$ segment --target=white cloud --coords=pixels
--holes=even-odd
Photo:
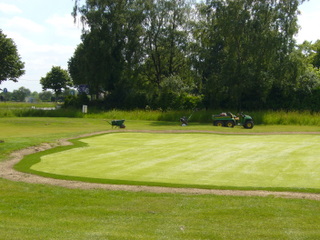
[[[32,39],[25,37],[23,33],[19,33],[14,31],[12,32],[7,32],[7,36],[13,39],[17,46],[19,55],[20,55],[22,60],[25,64],[26,74],[20,78],[21,84],[25,84],[26,87],[33,89],[35,89],[35,85],[37,85],[37,91],[41,91],[41,89],[37,81],[42,77],[46,76],[46,73],[50,71],[52,66],[60,66],[65,69],[67,69],[67,63],[70,58],[73,54],[75,49],[75,45],[71,44],[57,43],[49,44],[41,42],[37,42],[36,43],[37,39]],[[1,84],[10,89],[14,88],[20,84],[12,83],[7,83]],[[30,81],[26,81],[26,79]]]
[[[62,16],[58,15],[55,15],[51,17],[46,20],[46,24],[47,22],[55,32],[56,35],[63,37],[67,37],[67,38],[79,41],[79,37],[80,35],[81,29],[77,23],[74,23],[74,19],[73,18],[70,14],[67,14]]]
[[[29,19],[21,17],[14,17],[12,18],[7,20],[4,25],[8,28],[13,29],[15,29],[21,31],[26,31],[34,33],[40,33],[44,31],[45,29],[43,26]]]
[[[14,41],[18,48],[19,51],[19,48],[24,49],[29,51],[29,49],[28,49],[31,43],[33,43],[32,40],[29,39],[25,37],[19,32],[14,31],[10,30],[11,31],[6,31],[6,33],[5,34]]]
[[[6,88],[10,91],[17,89],[21,86],[37,91],[41,91],[41,86],[39,83],[40,78],[45,76],[51,70],[52,66],[60,66],[66,70],[68,61],[73,54],[76,47],[81,41],[80,37],[82,28],[78,23],[74,24],[74,20],[70,13],[74,5],[74,1],[68,0],[0,0],[0,27],[6,35],[14,41],[17,46],[19,55],[25,64],[26,73],[20,78],[18,83],[7,81],[1,83],[1,88]]]
[[[305,40],[314,42],[320,39],[320,31],[318,31],[317,25],[320,21],[320,14],[319,16],[320,7],[319,0],[315,0],[313,1],[308,1],[303,3],[300,8],[301,13],[298,18],[298,23],[301,27],[300,31],[299,32],[296,37],[296,39],[298,43],[303,43]]]
[[[6,14],[17,14],[22,13],[22,10],[15,6],[15,5],[3,3],[0,3],[0,12],[2,12]]]

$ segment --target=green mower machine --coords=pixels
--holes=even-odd
[[[230,112],[226,113],[223,112],[218,115],[214,115],[212,116],[213,120],[213,125],[216,126],[227,127],[231,127],[231,128],[237,125],[238,126],[242,126],[247,129],[252,129],[254,126],[254,122],[252,117],[248,115],[242,113],[238,114],[240,116],[237,116],[231,113]]]

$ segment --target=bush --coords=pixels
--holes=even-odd
[[[90,101],[89,100],[88,96],[85,94],[81,94],[77,96],[67,96],[65,99],[63,107],[66,108],[75,108],[79,109],[83,106],[81,105],[88,105]]]

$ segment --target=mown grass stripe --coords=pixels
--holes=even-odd
[[[71,147],[62,151],[57,149],[40,156],[30,165],[29,161],[30,171],[43,172],[49,175],[62,175],[87,181],[97,179],[104,182],[123,182],[136,184],[141,183],[145,185],[168,185],[217,187],[215,186],[242,188],[310,188],[319,189],[320,181],[318,174],[320,167],[318,162],[320,136],[314,135],[278,135],[258,136],[202,134],[167,134],[135,133],[113,133],[82,139],[78,142],[77,147]]]

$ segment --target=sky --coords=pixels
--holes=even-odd
[[[75,49],[80,42],[82,24],[75,23],[71,14],[74,4],[74,0],[0,0],[0,28],[8,38],[12,38],[16,45],[21,59],[25,64],[26,73],[20,77],[17,83],[10,81],[5,81],[1,83],[0,88],[5,88],[11,92],[22,87],[28,88],[32,91],[42,92],[42,88],[40,81],[41,77],[45,77],[47,73],[51,70],[52,66],[59,66],[67,70],[67,65],[68,61],[73,55]],[[296,37],[297,42],[301,43],[306,40],[314,42],[320,38],[320,28],[317,26],[320,21],[320,0],[310,0],[303,3],[300,7],[301,14],[299,17],[300,32]]]

